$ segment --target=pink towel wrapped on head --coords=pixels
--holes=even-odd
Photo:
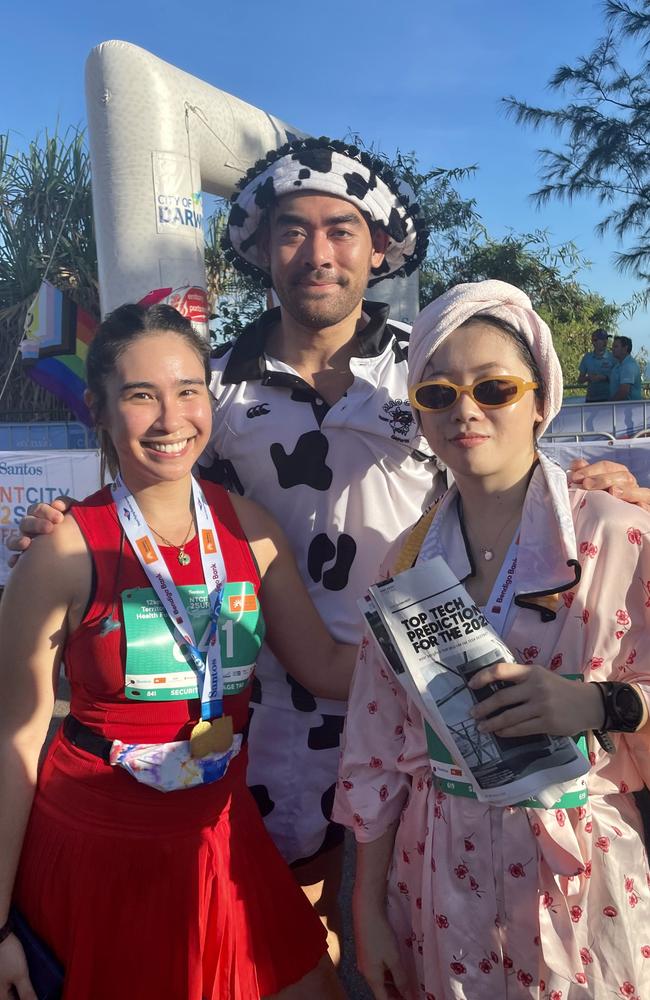
[[[539,426],[538,435],[543,433],[562,405],[563,385],[562,371],[548,325],[534,310],[528,296],[514,286],[498,280],[488,280],[480,282],[456,285],[425,307],[416,318],[411,335],[409,349],[409,388],[422,381],[426,366],[430,358],[447,337],[469,319],[487,316],[503,320],[523,334],[540,369],[545,385],[543,420]]]

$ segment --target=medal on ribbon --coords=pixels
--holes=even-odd
[[[194,726],[190,739],[190,752],[193,757],[201,758],[211,753],[227,751],[233,745],[233,730],[232,719],[223,715],[223,669],[217,629],[226,578],[225,566],[212,514],[198,482],[192,477],[192,491],[196,515],[201,561],[211,612],[207,650],[204,658],[198,647],[191,621],[158,546],[132,494],[118,475],[112,491],[120,524],[151,585],[155,591],[173,627],[178,642],[184,644],[187,660],[196,673],[201,697],[201,721]]]

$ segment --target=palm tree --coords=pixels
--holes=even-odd
[[[64,134],[38,136],[23,151],[11,152],[9,134],[0,134],[0,414],[20,420],[49,419],[74,419],[57,399],[36,384],[23,373],[19,352],[26,312],[44,277],[69,294],[80,305],[93,314],[99,316],[96,248],[93,233],[89,159],[82,131],[69,128]]]
[[[213,307],[212,340],[216,344],[236,338],[248,324],[266,307],[266,293],[259,282],[237,270],[227,261],[221,243],[226,226],[230,207],[227,201],[218,198],[214,211],[207,220],[205,239],[206,288],[209,301]]]

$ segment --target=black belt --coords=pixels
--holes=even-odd
[[[83,724],[72,715],[67,715],[63,723],[63,733],[71,744],[101,759],[106,763],[110,764],[110,751],[114,742],[102,736]]]
[[[101,759],[106,763],[110,764],[110,757],[113,741],[102,736],[83,724],[72,715],[67,715],[63,723],[63,733],[71,744]],[[248,724],[242,734],[242,747],[246,745],[248,736]]]

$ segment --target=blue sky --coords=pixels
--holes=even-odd
[[[528,197],[539,184],[537,148],[554,143],[551,136],[518,127],[504,115],[499,98],[510,94],[534,103],[554,105],[558,100],[545,86],[556,67],[588,52],[604,27],[598,0],[414,0],[399,6],[386,0],[333,0],[321,5],[275,0],[171,2],[167,0],[117,0],[94,9],[78,0],[24,2],[5,5],[0,45],[0,131],[13,130],[17,143],[58,122],[63,126],[85,123],[83,68],[88,51],[99,42],[114,38],[133,42],[200,78],[309,132],[339,136],[352,129],[387,152],[416,150],[422,167],[478,164],[479,171],[462,192],[477,199],[477,207],[492,235],[547,227],[556,243],[572,239],[594,265],[581,275],[583,283],[613,301],[624,302],[639,286],[616,272],[611,258],[618,245],[613,235],[601,240],[592,233],[601,214],[594,198],[568,205],[552,203],[539,212]],[[630,320],[621,320],[620,330],[650,349],[650,324],[646,313],[638,313]]]

